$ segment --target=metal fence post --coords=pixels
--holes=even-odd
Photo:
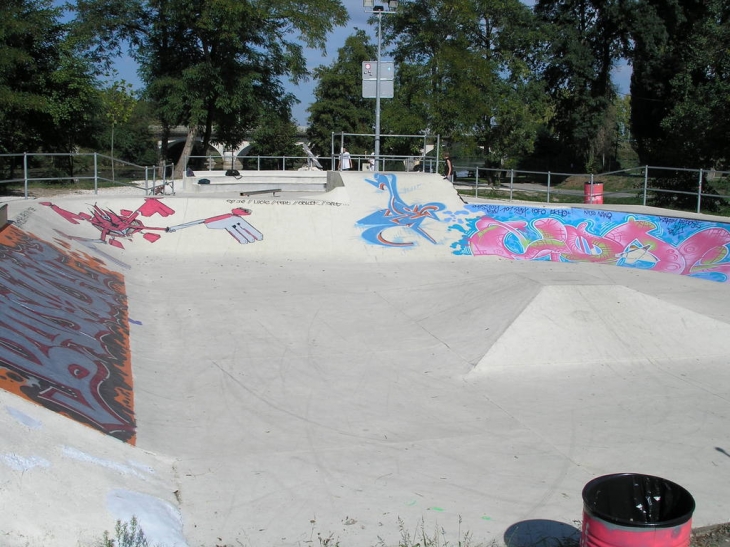
[[[550,194],[551,178],[551,174],[549,170],[547,173],[547,202],[549,205],[550,201]]]
[[[514,169],[510,169],[510,201],[514,200],[513,199],[513,195],[514,175]]]
[[[649,167],[647,164],[645,167],[644,183],[643,194],[643,206],[646,206],[647,202],[648,180],[648,171]]]
[[[98,192],[98,153],[94,152],[94,193],[97,194]]]
[[[703,169],[700,169],[699,172],[698,188],[697,209],[696,213],[700,213],[701,209],[702,184],[703,178]]]
[[[475,198],[478,197],[479,177],[479,167],[476,167],[475,174]]]
[[[24,182],[24,198],[28,200],[28,173],[27,156],[27,152],[23,152],[23,160]]]

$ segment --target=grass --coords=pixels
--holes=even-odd
[[[585,175],[572,175],[559,182],[551,184],[549,195],[547,186],[543,180],[533,180],[523,177],[517,178],[510,192],[510,179],[500,179],[500,186],[493,186],[484,181],[480,181],[477,196],[482,198],[500,200],[511,199],[517,201],[528,201],[549,204],[581,204],[585,202],[584,188],[586,182],[590,182],[590,177]],[[602,184],[603,203],[609,205],[644,205],[644,175],[624,175],[601,175],[594,178],[594,184]],[[649,179],[647,191],[647,205],[678,211],[697,213],[697,191],[658,191],[652,188],[653,181]],[[703,189],[700,212],[720,216],[730,216],[730,199],[724,196],[730,196],[730,183],[724,179],[722,183],[715,181],[712,186]],[[474,190],[461,188],[457,191],[466,198],[474,197]],[[456,181],[465,185],[474,185],[474,179]],[[531,186],[528,190],[525,185]]]
[[[129,522],[116,521],[115,532],[115,536],[113,539],[109,532],[105,530],[101,543],[101,547],[150,547],[144,532],[140,526],[134,515]]]
[[[435,525],[433,533],[429,533],[426,529],[425,523],[422,518],[413,533],[409,531],[400,517],[398,519],[398,524],[400,535],[398,547],[479,547],[480,544],[473,543],[473,539],[471,533],[467,531],[462,535],[461,529],[462,519],[459,515],[459,527],[455,542],[450,542],[447,538],[445,528]],[[380,536],[378,545],[381,547],[388,547]],[[487,545],[496,546],[496,542],[493,541]]]
[[[485,542],[476,542],[469,531],[461,531],[462,520],[459,516],[456,538],[449,538],[444,528],[437,524],[431,532],[426,527],[425,522],[422,518],[413,530],[409,530],[400,516],[397,521],[400,536],[397,547],[498,547],[502,545],[496,540]],[[135,516],[128,523],[117,520],[113,539],[108,531],[104,532],[100,547],[150,547],[147,539]],[[730,522],[718,525],[705,527],[693,530],[689,547],[730,547]],[[314,541],[315,521],[311,521],[312,527],[308,544],[323,547],[348,547],[341,544],[339,538],[332,533],[325,536],[318,532]],[[521,544],[513,547],[579,547],[579,536],[568,538],[545,538],[538,544],[530,546]],[[377,547],[390,547],[382,538],[378,537]],[[214,547],[227,547],[224,545],[217,545]],[[506,547],[512,547],[508,541]],[[580,528],[580,522],[575,527]]]
[[[66,179],[62,181],[34,181],[28,185],[29,192],[36,190],[53,190],[62,193],[67,193],[76,190],[94,190],[94,179],[80,179],[76,181]],[[21,182],[12,182],[10,183],[0,184],[0,195],[23,195],[24,191],[24,184]],[[97,185],[98,188],[106,188],[130,185],[134,183],[130,180],[126,180],[118,179],[114,182],[100,179]]]

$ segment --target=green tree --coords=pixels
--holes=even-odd
[[[542,22],[548,48],[547,60],[541,72],[554,105],[554,115],[549,124],[553,137],[565,153],[564,164],[581,169],[600,170],[609,166],[606,156],[615,151],[616,125],[615,113],[612,106],[617,91],[611,80],[611,71],[626,52],[628,33],[629,0],[538,0],[534,10]]]
[[[115,180],[114,159],[114,145],[115,131],[118,125],[122,124],[127,122],[131,116],[135,106],[136,101],[133,95],[132,84],[122,80],[112,82],[106,88],[101,91],[101,100],[104,110],[106,119],[109,124],[111,129],[110,144],[112,163],[112,180]]]
[[[347,38],[343,47],[338,50],[338,55],[331,65],[317,67],[314,71],[314,78],[317,82],[314,92],[315,101],[308,109],[310,122],[307,135],[315,154],[329,156],[332,148],[332,133],[348,133],[372,135],[374,131],[374,100],[362,98],[362,62],[376,58],[375,48],[364,31],[357,29],[355,33]],[[354,154],[365,154],[372,151],[373,138],[358,138],[348,137],[346,145]],[[339,146],[338,138],[335,146]]]
[[[253,133],[252,138],[252,149],[256,155],[263,156],[288,157],[302,157],[304,153],[302,147],[297,144],[297,125],[290,119],[282,118],[273,113],[269,113],[264,115],[260,123]],[[266,168],[281,169],[285,167],[291,168],[295,163],[293,159],[284,160],[271,158],[261,163]]]
[[[95,113],[99,107],[98,83],[86,61],[65,44],[53,69],[48,75],[46,110],[52,121],[53,135],[44,137],[45,145],[51,147],[55,150],[70,153],[75,151],[80,146],[89,146],[93,141],[93,137],[98,128],[95,124]]]
[[[616,122],[616,131],[617,135],[616,144],[616,159],[618,163],[618,167],[624,169],[635,167],[639,164],[637,155],[635,149],[633,136],[631,132],[631,95],[618,95],[614,102]]]
[[[680,167],[727,167],[730,156],[730,146],[726,137],[730,113],[730,6],[722,0],[668,2],[655,0],[641,0],[637,6],[633,35],[635,46],[632,59],[633,71],[631,84],[632,100],[631,121],[641,161],[646,164]]]
[[[97,104],[96,81],[88,63],[75,49],[68,37],[67,26],[60,22],[61,10],[53,6],[51,0],[9,0],[0,7],[0,101],[0,151],[14,153],[42,150],[48,152],[72,152],[79,146],[85,146],[92,142],[95,130],[93,113]],[[56,166],[64,168],[70,176],[73,172],[73,161],[71,157],[54,159]]]
[[[156,165],[158,153],[158,144],[157,139],[150,128],[160,123],[155,119],[152,107],[146,100],[136,100],[128,120],[117,124],[114,130],[114,151],[115,157],[124,161],[145,166]],[[107,120],[101,120],[105,123],[100,123],[104,130],[97,135],[99,140],[96,146],[99,150],[105,149],[111,141],[111,134],[112,128]]]
[[[60,9],[52,7],[51,0],[8,0],[0,10],[0,98],[0,150],[5,153],[31,151],[47,144],[47,149],[53,149],[56,143],[49,142],[55,132],[50,110],[52,92],[61,92],[52,79],[63,57],[64,26],[59,22]]]
[[[517,0],[456,0],[447,4],[436,0],[415,0],[401,5],[397,14],[384,19],[386,41],[393,49],[399,75],[396,97],[388,111],[388,120],[395,120],[402,129],[417,129],[406,121],[420,125],[418,130],[441,134],[447,142],[461,141],[482,148],[496,160],[521,155],[531,150],[540,122],[545,116],[545,103],[540,85],[533,76],[532,67],[537,59],[538,33],[530,9]],[[399,112],[413,113],[410,121]]]
[[[297,81],[306,76],[306,65],[299,39],[307,46],[324,48],[327,33],[335,26],[346,23],[347,14],[340,0],[255,0],[243,2],[235,0],[77,0],[77,35],[87,40],[96,59],[101,61],[108,54],[118,54],[127,40],[133,57],[139,62],[149,97],[156,104],[163,128],[182,123],[190,128],[185,151],[190,152],[198,133],[202,133],[203,145],[206,149],[215,129],[218,142],[228,146],[236,145],[258,122],[264,113],[272,110],[281,115],[287,114],[296,98],[283,91],[283,77]]]

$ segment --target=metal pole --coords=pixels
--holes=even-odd
[[[697,210],[696,212],[699,213],[701,212],[701,203],[702,191],[703,173],[703,169],[700,169],[699,172],[698,189]]]
[[[28,180],[29,176],[28,171],[28,156],[27,152],[23,152],[23,160],[24,182],[24,199],[28,199],[28,186],[29,182]]]
[[[643,206],[646,206],[647,202],[648,177],[648,170],[649,166],[647,164],[645,167],[644,183],[643,194]]]
[[[377,11],[378,23],[377,52],[376,77],[376,95],[375,118],[375,146],[374,155],[375,157],[374,172],[380,171],[380,134],[381,130],[380,126],[381,94],[381,82],[380,78],[381,66],[381,31],[382,11]]]
[[[344,132],[340,131],[340,153],[338,157],[338,169],[341,170],[342,165],[341,165],[344,152],[343,153],[344,145]]]
[[[547,176],[547,202],[549,205],[550,201],[550,193],[551,179],[551,175],[550,171],[548,171]]]

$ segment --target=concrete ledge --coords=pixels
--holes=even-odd
[[[253,192],[276,188],[285,191],[325,192],[328,185],[328,172],[324,171],[240,171],[240,177],[226,176],[224,171],[196,171],[194,177],[185,177],[183,183],[186,191],[195,193],[242,192]],[[198,184],[199,179],[208,179],[211,184]]]

